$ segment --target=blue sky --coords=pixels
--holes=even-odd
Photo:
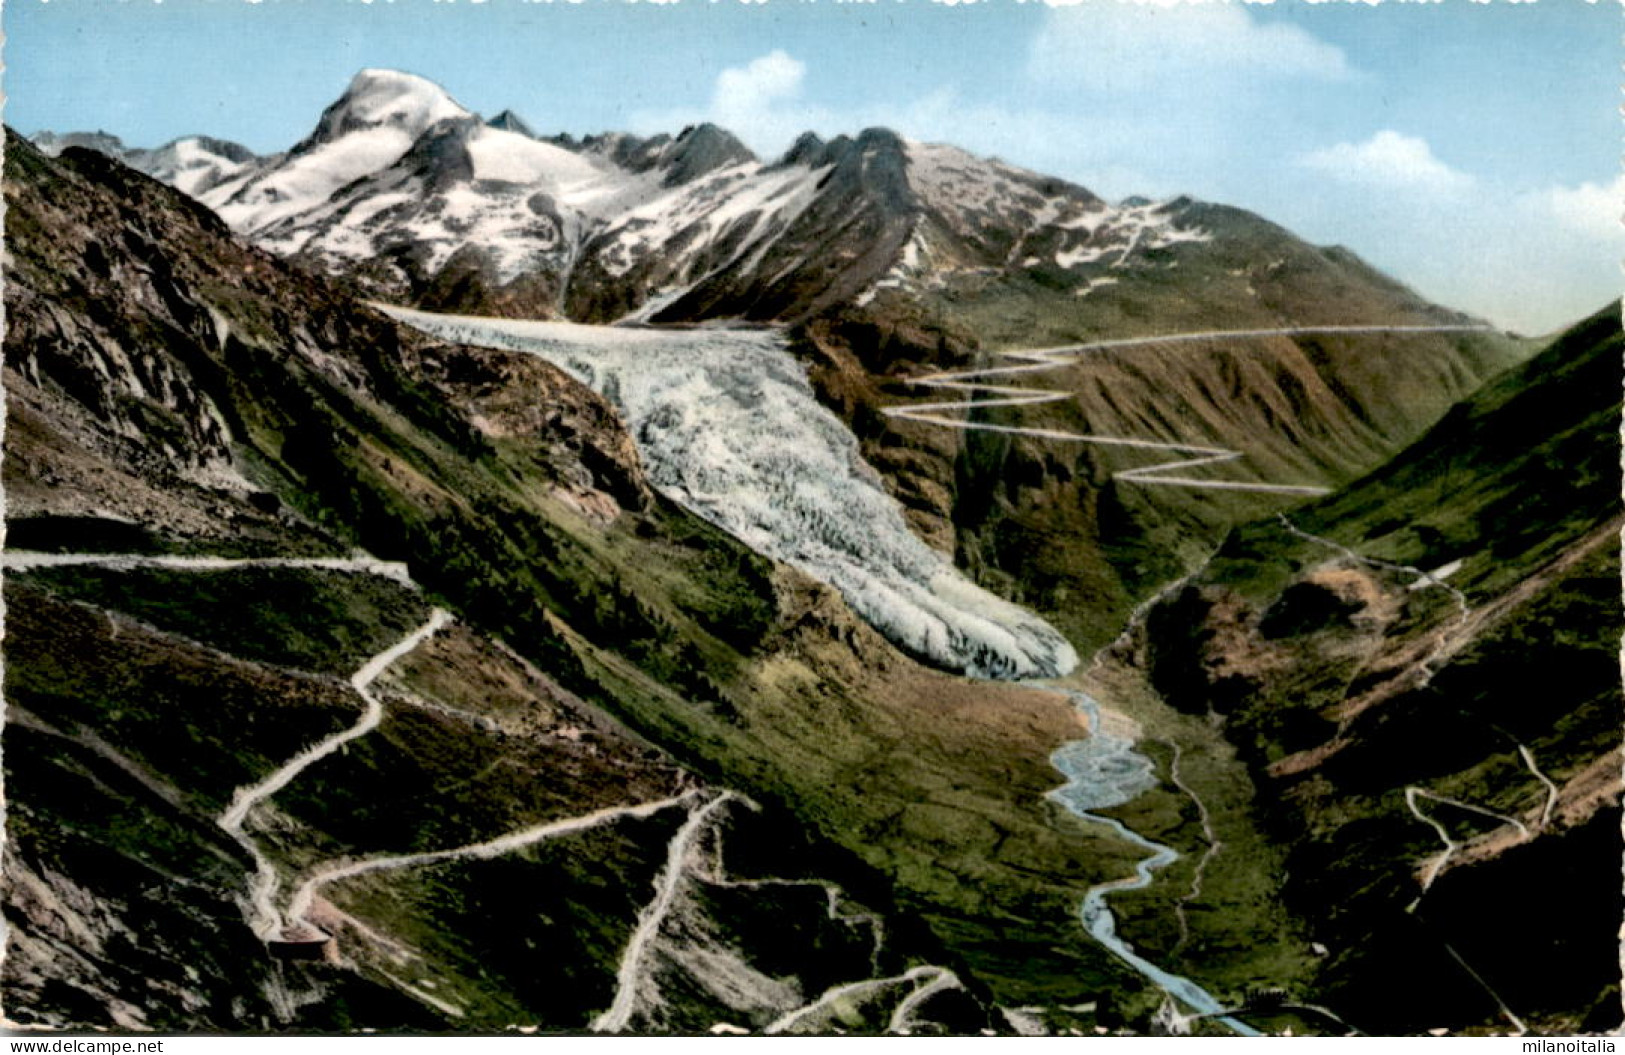
[[[540,131],[674,130],[693,120],[716,119],[768,154],[808,127],[830,135],[878,123],[1065,177],[1110,196],[1186,193],[1251,208],[1315,241],[1344,243],[1433,298],[1536,333],[1597,308],[1620,289],[1621,228],[1620,5],[1579,0],[1357,4],[1133,5],[1097,0],[1069,6],[994,0],[979,3],[684,0],[680,3],[387,0],[11,0],[5,5],[7,122],[23,131],[105,129],[138,146],[204,131],[268,152],[292,145],[362,66],[398,67],[436,79],[468,107],[489,114],[511,106]]]

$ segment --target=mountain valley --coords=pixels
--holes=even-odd
[[[5,163],[7,953],[0,970],[7,1020],[26,1028],[764,1033],[1572,1032],[1616,1027],[1619,826],[1619,313],[1612,309],[1538,342],[1428,302],[1343,249],[1315,247],[1257,215],[1186,198],[1109,202],[1076,185],[877,128],[827,141],[809,133],[771,162],[712,124],[665,136],[542,137],[511,111],[486,121],[421,77],[366,69],[287,152],[264,156],[207,136],[140,151],[104,134],[8,136]]]

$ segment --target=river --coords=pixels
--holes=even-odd
[[[1099,704],[1085,693],[1067,692],[1089,721],[1090,737],[1063,745],[1051,756],[1051,764],[1067,778],[1066,784],[1048,793],[1051,799],[1081,819],[1109,826],[1120,837],[1151,852],[1136,864],[1134,876],[1098,884],[1087,891],[1078,910],[1085,930],[1113,954],[1160,989],[1202,1016],[1211,1016],[1238,1034],[1255,1037],[1263,1034],[1232,1017],[1221,1014],[1224,1006],[1201,986],[1186,978],[1166,971],[1137,954],[1116,932],[1116,919],[1106,901],[1112,892],[1142,889],[1151,884],[1154,872],[1177,861],[1178,853],[1133,831],[1120,821],[1093,812],[1125,804],[1159,785],[1151,761],[1135,751],[1131,740],[1104,729]]]

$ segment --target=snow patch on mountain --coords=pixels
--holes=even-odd
[[[287,158],[269,172],[222,184],[202,198],[235,230],[253,233],[322,204],[338,189],[397,160],[412,144],[415,139],[399,127],[383,126],[349,134],[310,153]]]
[[[271,251],[353,278],[380,297],[399,301],[446,295],[470,305],[493,293],[510,310],[641,321],[663,317],[795,317],[849,300],[865,305],[880,293],[938,291],[1024,271],[1071,269],[1076,282],[1141,262],[1146,252],[1209,237],[1179,221],[1184,205],[1135,200],[1112,206],[1082,187],[943,145],[912,142],[880,128],[826,142],[806,135],[779,161],[765,165],[725,130],[701,124],[673,136],[537,137],[510,112],[485,123],[434,83],[410,74],[372,68],[359,73],[306,139],[284,154],[259,159],[188,140],[171,145],[157,175],[204,201],[234,229]]]
[[[369,68],[358,72],[344,95],[324,115],[314,138],[322,139],[342,135],[354,130],[386,125],[398,128],[414,138],[433,125],[448,118],[469,116],[469,111],[459,104],[440,86],[424,78],[396,70]]]
[[[989,248],[1008,242],[1002,266],[1028,269],[1050,262],[1065,270],[1104,262],[1123,267],[1135,253],[1182,243],[1211,240],[1207,232],[1176,223],[1177,203],[1134,200],[1117,205],[1107,203],[1082,188],[973,155],[953,146],[906,141],[910,181],[933,217],[957,239]],[[906,286],[912,267],[906,260],[864,294],[871,298],[879,289]],[[990,262],[984,257],[956,268],[933,267],[931,281],[939,286],[955,270],[987,274]]]
[[[511,132],[486,127],[474,130],[467,145],[473,161],[474,179],[526,184],[541,183],[556,186],[567,185],[576,186],[602,181],[603,171],[579,154]]]
[[[971,583],[909,530],[898,506],[860,455],[856,440],[840,421],[818,403],[802,368],[775,332],[734,330],[664,331],[476,318],[387,309],[399,319],[442,339],[522,351],[544,357],[612,400],[626,418],[652,481],[665,494],[764,553],[839,589],[856,611],[900,646],[939,665],[982,677],[1058,677],[1074,668],[1078,659],[1069,643],[1043,620]]]
[[[600,266],[613,278],[626,274],[641,258],[671,252],[679,244],[688,256],[705,257],[704,249],[727,238],[739,246],[753,246],[769,233],[783,229],[810,204],[816,192],[818,176],[824,171],[797,165],[768,169],[754,161],[736,164],[645,203],[611,225],[593,247]]]
[[[245,171],[255,159],[248,151],[235,145],[198,136],[192,136],[176,140],[152,152],[139,167],[149,175],[195,197]]]

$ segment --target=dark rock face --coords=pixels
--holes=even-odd
[[[672,143],[670,149],[662,152],[661,162],[666,171],[663,184],[669,188],[693,182],[703,176],[732,165],[756,160],[754,154],[730,133],[711,123],[704,123],[684,129]]]
[[[536,134],[528,123],[511,110],[506,109],[486,121],[489,126],[500,130],[512,132],[531,138],[537,138]]]
[[[447,118],[432,126],[419,137],[395,167],[404,173],[419,180],[424,189],[431,193],[443,192],[450,187],[472,181],[474,177],[474,167],[468,146],[468,134],[479,122],[471,118]]]

